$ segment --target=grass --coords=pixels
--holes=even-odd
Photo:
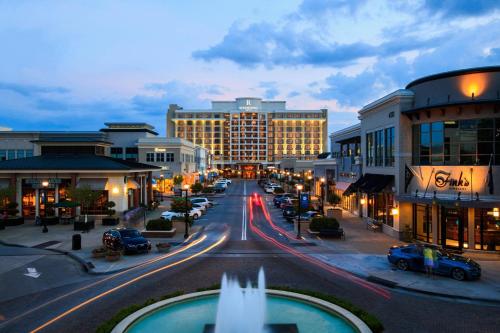
[[[383,324],[373,315],[347,301],[338,298],[331,295],[313,291],[290,288],[290,287],[273,286],[268,289],[272,289],[297,293],[317,298],[337,305],[351,312],[359,318],[375,333],[380,333],[384,331]],[[115,326],[126,317],[142,308],[162,300],[179,296],[184,294],[184,292],[180,291],[162,297],[158,299],[150,299],[140,305],[135,304],[127,307],[121,310],[117,313],[109,320],[104,323],[97,328],[96,333],[110,333]],[[212,286],[204,288],[198,288],[197,292],[220,289],[220,283]]]

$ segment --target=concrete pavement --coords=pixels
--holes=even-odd
[[[346,234],[345,240],[325,239],[304,232],[303,236],[306,242],[315,244],[315,246],[299,247],[297,249],[333,266],[344,270],[371,281],[402,289],[436,295],[488,301],[500,303],[500,256],[487,254],[483,255],[476,253],[470,256],[482,266],[482,276],[480,280],[474,281],[456,281],[448,277],[436,276],[430,280],[425,274],[419,272],[401,271],[390,264],[387,259],[387,252],[391,245],[398,245],[404,243],[379,232],[374,232],[366,229],[365,225],[360,218],[344,211],[343,219],[339,221]],[[284,229],[293,233],[293,225],[287,222],[281,215],[281,211],[272,205],[272,196],[265,195],[267,206],[274,222]]]

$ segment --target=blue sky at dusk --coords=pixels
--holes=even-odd
[[[369,102],[405,85],[412,80],[429,74],[462,68],[500,64],[500,1],[431,0],[411,1],[288,0],[284,1],[255,0],[251,1],[218,0],[208,1],[0,1],[0,128],[19,130],[98,130],[107,121],[135,121],[152,123],[164,136],[166,109],[171,102],[187,108],[209,108],[211,100],[224,100],[242,96],[252,96],[286,101],[289,108],[307,109],[325,107],[329,109],[329,130],[339,129],[357,122],[356,111]]]

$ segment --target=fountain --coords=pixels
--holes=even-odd
[[[309,333],[325,332],[346,333],[367,333],[371,332],[365,323],[348,311],[338,306],[310,296],[284,291],[266,289],[264,272],[261,268],[258,275],[258,283],[254,289],[248,281],[245,287],[241,287],[237,279],[228,278],[224,273],[222,280],[221,290],[215,290],[200,292],[179,296],[152,304],[138,311],[124,319],[113,329],[112,333],[141,333],[145,332],[186,333]]]

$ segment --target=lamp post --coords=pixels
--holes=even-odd
[[[324,195],[325,179],[326,178],[322,177],[320,179],[320,190],[321,198],[320,202],[321,206],[321,211],[324,215]]]
[[[301,207],[301,190],[303,189],[303,185],[299,184],[296,186],[298,193],[298,205],[297,229],[297,239],[301,239],[300,223]]]
[[[185,190],[185,230],[184,239],[187,239],[189,236],[188,228],[189,226],[189,214],[188,199],[188,195],[189,185],[187,184],[186,183],[183,187],[182,192],[183,194]]]

